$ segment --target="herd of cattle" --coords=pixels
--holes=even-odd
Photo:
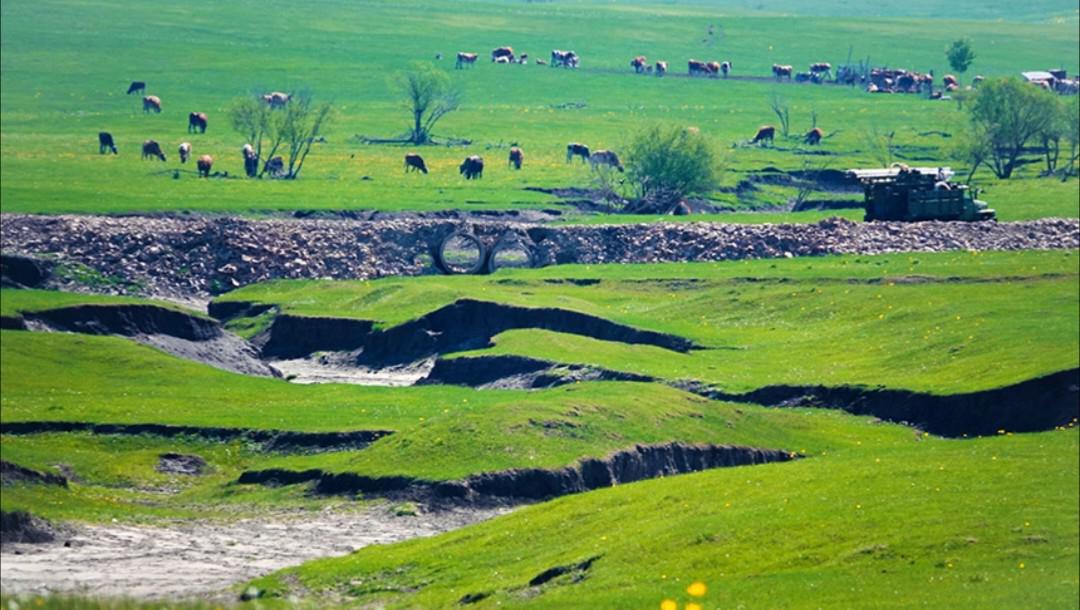
[[[834,75],[832,65],[826,62],[811,63],[807,72],[796,72],[791,65],[773,64],[770,70],[775,80],[818,83],[831,82],[847,85],[864,85],[869,93],[924,93],[931,97],[942,97],[944,92],[958,91],[960,84],[954,75],[945,75],[941,80],[943,88],[935,92],[933,71],[922,73],[900,69],[877,68],[860,70],[849,66],[841,66]],[[608,150],[590,151],[589,146],[571,142],[566,149],[567,163],[577,156],[594,167],[612,167],[621,172],[625,169],[616,154]],[[731,61],[703,61],[691,59],[687,63],[688,77],[728,77],[734,68]],[[1033,80],[1033,84],[1061,93],[1077,93],[1076,81],[1067,79],[1063,70],[1048,71],[1049,79]],[[142,112],[160,114],[163,108],[161,99],[154,95],[146,95],[146,82],[133,80],[126,94],[142,94]],[[668,63],[664,61],[649,62],[646,56],[640,55],[631,59],[630,66],[636,73],[662,76],[668,73]],[[569,68],[578,68],[581,60],[576,52],[555,49],[551,53],[550,63],[538,58],[535,64]],[[493,50],[490,55],[492,62],[500,64],[528,64],[529,54],[515,54],[513,47],[503,46]],[[459,172],[468,180],[482,178],[484,162],[480,155],[470,155],[459,165]],[[259,157],[252,144],[245,144],[241,150],[246,174],[250,177],[259,176]],[[148,139],[142,143],[142,158],[166,161],[166,156],[157,140]],[[188,116],[188,133],[206,133],[209,117],[202,112],[191,112]],[[275,91],[261,95],[261,100],[274,109],[285,107],[291,99],[291,94]],[[273,177],[285,176],[285,164],[282,156],[275,156],[264,163],[262,172]],[[771,144],[775,137],[776,127],[764,124],[755,134],[751,144]],[[428,169],[420,154],[410,153],[405,155],[405,169],[428,174]],[[119,153],[111,133],[101,131],[99,135],[99,153]],[[197,174],[202,177],[209,177],[214,161],[211,155],[202,155],[196,160]],[[473,66],[479,57],[476,53],[458,52],[455,68],[460,69]],[[524,164],[524,154],[521,147],[510,148],[508,164],[519,171]],[[811,146],[820,144],[825,135],[820,128],[814,127],[803,136],[804,143]],[[184,141],[177,148],[181,164],[185,164],[192,156],[192,143]],[[975,76],[967,88],[976,88],[983,80],[983,76]]]
[[[820,84],[831,83],[864,87],[867,93],[901,93],[924,94],[933,99],[938,99],[961,88],[955,75],[945,75],[941,80],[941,89],[934,90],[935,77],[932,70],[926,73],[890,68],[870,68],[848,65],[840,66],[835,72],[829,62],[813,62],[806,71],[796,71],[793,65],[773,64],[771,68],[772,77],[779,81],[787,80],[795,82]],[[690,58],[687,63],[687,76],[694,77],[727,78],[733,71],[732,61],[703,61]],[[1032,81],[1036,85],[1063,94],[1076,94],[1080,87],[1080,81],[1067,79],[1063,71],[1050,71],[1054,78]],[[661,77],[669,73],[669,62],[660,60],[651,63],[645,55],[632,57],[629,65],[634,72],[640,74],[654,74]],[[491,51],[491,62],[499,64],[527,64],[530,58],[527,53],[516,55],[512,47],[504,46]],[[550,67],[576,68],[580,66],[580,58],[576,52],[555,49],[551,53]],[[479,54],[471,52],[458,52],[455,68],[462,69],[476,64]],[[975,89],[984,78],[976,75],[967,89]],[[538,59],[534,62],[539,65],[550,65],[544,59]],[[435,57],[441,59],[441,53]]]
[[[246,174],[250,177],[258,176],[258,156],[253,146],[249,143],[243,146],[241,150]],[[149,138],[143,142],[141,147],[142,159],[157,159],[164,162],[167,158],[159,142]],[[190,112],[188,116],[187,132],[205,134],[209,123],[207,114],[202,112]],[[262,95],[261,99],[271,108],[284,108],[292,98],[291,94],[276,91]],[[100,154],[119,154],[118,148],[111,133],[103,131],[98,133]],[[285,171],[284,157],[276,156],[264,163],[263,171],[274,177],[281,177]],[[163,108],[161,99],[154,95],[143,95],[142,102],[143,112],[160,114]],[[196,161],[197,174],[201,177],[210,177],[214,159],[211,155],[201,155]],[[181,165],[186,163],[191,158],[193,148],[190,142],[184,141],[179,144],[177,150]],[[127,94],[145,94],[146,85],[145,81],[133,81],[127,90]]]
[[[624,167],[616,153],[608,150],[601,150],[591,151],[588,146],[578,143],[569,143],[566,149],[566,162],[570,162],[576,157],[596,168],[602,166],[614,168],[620,172],[624,172]],[[484,159],[478,155],[469,155],[459,167],[459,173],[467,180],[482,178],[484,167]],[[407,153],[404,158],[405,173],[412,171],[428,174],[429,170],[421,155],[414,153]],[[518,170],[522,169],[524,162],[524,152],[520,147],[514,146],[509,149],[508,160],[508,166]]]

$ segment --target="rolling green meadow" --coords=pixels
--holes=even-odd
[[[70,306],[150,304],[207,318],[207,312],[156,297],[0,288],[0,421],[4,423],[158,425],[285,433],[391,432],[365,447],[277,448],[242,437],[47,431],[0,433],[3,462],[69,477],[67,487],[4,479],[0,507],[72,526],[215,524],[341,507],[379,508],[404,500],[372,494],[324,495],[309,482],[278,485],[241,484],[244,473],[273,469],[440,483],[528,469],[557,470],[643,444],[727,445],[783,451],[793,460],[662,477],[517,505],[511,513],[435,536],[375,546],[278,570],[218,593],[157,600],[100,598],[88,592],[2,595],[3,608],[525,608],[707,610],[735,608],[1080,608],[1080,440],[1075,419],[1042,431],[948,439],[899,422],[827,408],[713,400],[686,390],[691,383],[734,394],[783,384],[907,391],[939,396],[989,391],[1080,367],[1080,252],[1074,250],[972,251],[630,265],[559,265],[474,276],[387,277],[375,280],[279,280],[250,285],[215,297],[213,303],[267,306],[222,322],[225,329],[258,344],[279,315],[365,320],[386,331],[468,298],[517,307],[559,309],[694,342],[688,352],[538,328],[516,328],[495,334],[488,345],[436,355],[443,360],[514,356],[644,376],[654,381],[584,381],[534,390],[428,384],[394,387],[246,376],[175,356],[127,337],[15,329],[23,316]],[[344,0],[141,3],[130,0],[5,0],[0,6],[0,210],[4,214],[140,214],[283,215],[295,212],[559,210],[559,223],[683,222],[802,223],[838,216],[861,222],[862,209],[789,211],[794,188],[764,184],[748,195],[735,186],[760,170],[846,169],[881,165],[868,134],[895,132],[893,158],[914,165],[949,165],[966,174],[953,149],[969,119],[954,101],[771,80],[770,65],[856,61],[947,74],[946,44],[970,37],[978,57],[961,81],[1057,67],[1080,72],[1080,8],[1068,2],[706,0],[406,1]],[[698,127],[718,150],[723,172],[712,202],[731,211],[686,217],[583,213],[544,190],[596,186],[588,164],[564,161],[568,141],[621,151],[638,129],[657,123]],[[309,92],[334,106],[333,121],[296,180],[247,180],[227,110],[239,97],[273,90]],[[1041,156],[1032,151],[1014,179],[998,180],[982,168],[973,180],[1001,221],[1080,217],[1080,179],[1040,178]],[[399,136],[409,127],[393,78],[415,60],[444,68],[464,95],[462,107],[439,122],[435,135],[469,143],[413,147],[364,141]],[[581,68],[491,64],[487,54],[501,44],[546,60],[553,48],[577,50]],[[760,125],[777,122],[769,103],[777,95],[791,108],[791,134],[767,148],[746,144]],[[197,455],[208,463],[201,477],[161,472],[158,459],[168,452]],[[229,176],[203,180],[175,157],[183,140]],[[732,61],[732,79],[687,79],[688,58]],[[634,75],[628,61],[639,53],[671,64],[669,76]],[[123,94],[133,79],[163,100],[162,114],[143,114],[139,96]],[[470,153],[488,161],[483,180],[464,181],[456,167]],[[168,162],[140,160],[139,144],[150,137],[162,143]],[[801,144],[814,116],[828,136],[816,151]],[[431,174],[404,173],[402,156],[421,152]],[[206,134],[186,133],[191,110],[210,115]],[[98,155],[98,131],[112,132],[120,154]],[[503,163],[512,144],[526,151],[520,173]],[[474,68],[453,69],[458,50],[481,55]],[[821,191],[811,197],[859,199],[861,194]],[[409,500],[405,508],[423,514],[440,508]]]
[[[1002,19],[960,20],[988,12],[981,2],[952,3],[947,14],[924,19],[918,5],[886,11],[886,18],[844,17],[848,3],[815,1],[813,11],[782,3],[757,9],[742,3],[608,3],[440,2],[198,3],[168,6],[127,2],[12,2],[3,5],[3,90],[1,119],[2,211],[54,213],[198,211],[261,213],[289,210],[403,210],[552,208],[559,200],[524,187],[590,186],[592,177],[584,164],[566,165],[565,144],[573,140],[618,151],[638,127],[658,122],[697,127],[723,152],[723,184],[732,185],[747,171],[771,167],[800,170],[807,158],[835,169],[878,165],[866,144],[868,131],[895,132],[896,160],[929,164],[949,162],[949,145],[967,119],[954,103],[903,95],[870,96],[857,89],[742,80],[687,79],[683,76],[687,58],[731,60],[735,77],[767,77],[772,63],[789,63],[801,69],[815,60],[843,64],[848,54],[878,64],[947,73],[943,47],[961,34],[974,40],[978,56],[968,75],[1016,75],[1019,71],[1061,66],[1073,74],[1080,68],[1075,7],[1060,2],[995,9]],[[174,180],[177,144],[191,140],[195,156],[207,153],[218,159],[214,169],[242,177],[240,149],[245,140],[228,125],[227,110],[233,101],[254,91],[303,89],[335,105],[336,118],[297,181],[197,180],[190,166]],[[393,77],[414,61],[433,61],[437,52],[464,95],[463,106],[439,123],[436,135],[472,141],[467,147],[422,147],[431,175],[404,175],[402,158],[408,147],[360,144],[356,136],[395,137],[407,130],[409,118],[393,88]],[[1003,184],[980,172],[976,181],[1003,220],[1079,215],[1077,181],[1034,180],[1038,165],[1025,168],[1019,180]],[[486,54],[501,44],[543,59],[552,48],[574,48],[583,59],[580,70],[489,63]],[[775,94],[790,104],[792,139],[779,139],[775,148],[744,147],[759,125],[776,122],[768,103]],[[634,75],[627,64],[636,54],[669,61],[673,74],[664,78]],[[144,116],[138,96],[123,94],[130,80],[148,81],[147,93],[162,97],[164,112]],[[718,193],[718,202],[737,209],[782,206],[791,193],[779,192],[744,201]],[[828,135],[821,156],[806,157],[799,136],[811,127],[811,112]],[[466,183],[455,170],[466,154],[483,154],[489,165],[482,181]],[[138,148],[147,137],[161,142],[169,162],[140,161]],[[117,157],[97,155],[96,133],[110,130],[121,151]],[[510,172],[502,161],[511,142],[525,149],[524,171]],[[186,134],[187,113],[207,112],[210,126],[205,135]],[[482,58],[473,69],[453,71],[453,55],[460,50],[476,51]]]

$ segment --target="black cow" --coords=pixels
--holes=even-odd
[[[104,154],[108,151],[110,151],[114,154],[118,154],[118,150],[114,143],[112,135],[107,132],[99,132],[99,154]]]

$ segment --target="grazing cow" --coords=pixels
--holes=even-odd
[[[193,134],[196,130],[200,133],[205,133],[208,123],[208,118],[205,113],[197,112],[190,112],[189,117],[188,132]]]
[[[179,157],[182,164],[186,163],[191,154],[192,149],[192,145],[188,142],[184,142],[179,145],[178,150]]]
[[[657,61],[655,64],[655,73],[658,77],[662,76],[666,73],[668,69],[668,65],[666,61]]]
[[[291,94],[277,91],[262,95],[263,101],[267,103],[272,108],[280,108],[285,106],[291,99]]]
[[[647,61],[646,56],[635,56],[630,63],[630,65],[634,70],[638,74],[642,73],[646,71]]]
[[[721,70],[721,66],[720,62],[715,61],[711,61],[706,64],[706,66],[709,76],[714,78],[718,76]]]
[[[285,164],[282,156],[275,156],[266,162],[264,166],[264,172],[275,178],[282,177],[285,175]]]
[[[145,140],[142,145],[142,159],[157,157],[162,161],[166,161],[166,157],[157,141],[151,140]]]
[[[427,174],[428,170],[423,159],[419,154],[411,153],[407,153],[404,158],[406,174],[411,170],[423,172],[423,174]]]
[[[772,72],[778,81],[783,79],[785,76],[788,80],[792,80],[793,71],[793,67],[790,65],[773,64],[772,68]]]
[[[466,180],[477,179],[482,178],[483,168],[483,159],[477,155],[471,155],[465,159],[463,163],[459,167],[459,172],[464,176]]]
[[[99,132],[99,154],[104,154],[108,151],[110,151],[114,154],[118,154],[118,151],[111,134],[107,132]]]
[[[516,170],[520,170],[523,163],[523,152],[521,148],[515,146],[509,149],[508,164],[513,166]]]
[[[754,138],[751,143],[766,143],[764,142],[773,143],[776,127],[771,125],[766,125],[759,128]]]
[[[144,113],[152,112],[159,113],[162,111],[162,104],[160,99],[156,96],[143,96],[143,107]]]
[[[132,81],[126,93],[129,95],[134,93],[143,94],[145,93],[146,83],[142,81]]]
[[[959,86],[958,79],[954,75],[948,74],[942,78],[943,87],[944,85],[947,89],[951,85]]]
[[[594,169],[600,165],[604,165],[615,168],[620,172],[624,172],[624,167],[615,152],[606,150],[596,150],[589,158],[589,163]]]
[[[213,158],[209,155],[202,155],[196,162],[199,176],[206,178],[208,178],[213,164]]]
[[[707,75],[708,73],[708,68],[706,63],[691,58],[688,62],[688,76]]]
[[[492,62],[496,62],[500,58],[507,58],[508,61],[502,63],[509,63],[513,61],[514,57],[514,52],[512,47],[507,46],[505,47],[501,47],[494,49],[491,53],[491,58]]]
[[[560,66],[566,68],[577,68],[579,64],[579,58],[575,51],[564,51],[555,49],[551,52],[551,66],[556,67]]]
[[[806,133],[804,140],[805,144],[813,146],[819,144],[824,136],[824,131],[816,126]]]
[[[242,148],[242,153],[244,164],[245,172],[248,177],[255,177],[258,172],[258,156],[254,148],[250,143],[246,143]]]
[[[581,156],[582,162],[586,162],[590,156],[590,150],[588,146],[578,143],[571,143],[567,145],[567,152],[566,161],[569,163],[574,156]]]
[[[733,64],[729,61],[723,61],[720,65],[720,69],[722,74],[724,78],[727,78],[730,72]]]
[[[831,75],[832,67],[830,63],[824,62],[819,62],[810,64],[810,72],[815,75],[819,75],[821,77],[826,77]]]

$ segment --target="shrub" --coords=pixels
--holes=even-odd
[[[669,212],[685,197],[706,194],[715,187],[717,172],[717,157],[712,147],[696,128],[683,128],[657,125],[639,132],[629,146],[626,157],[626,165],[629,180],[636,190],[636,195],[639,199],[638,206],[643,211]]]

